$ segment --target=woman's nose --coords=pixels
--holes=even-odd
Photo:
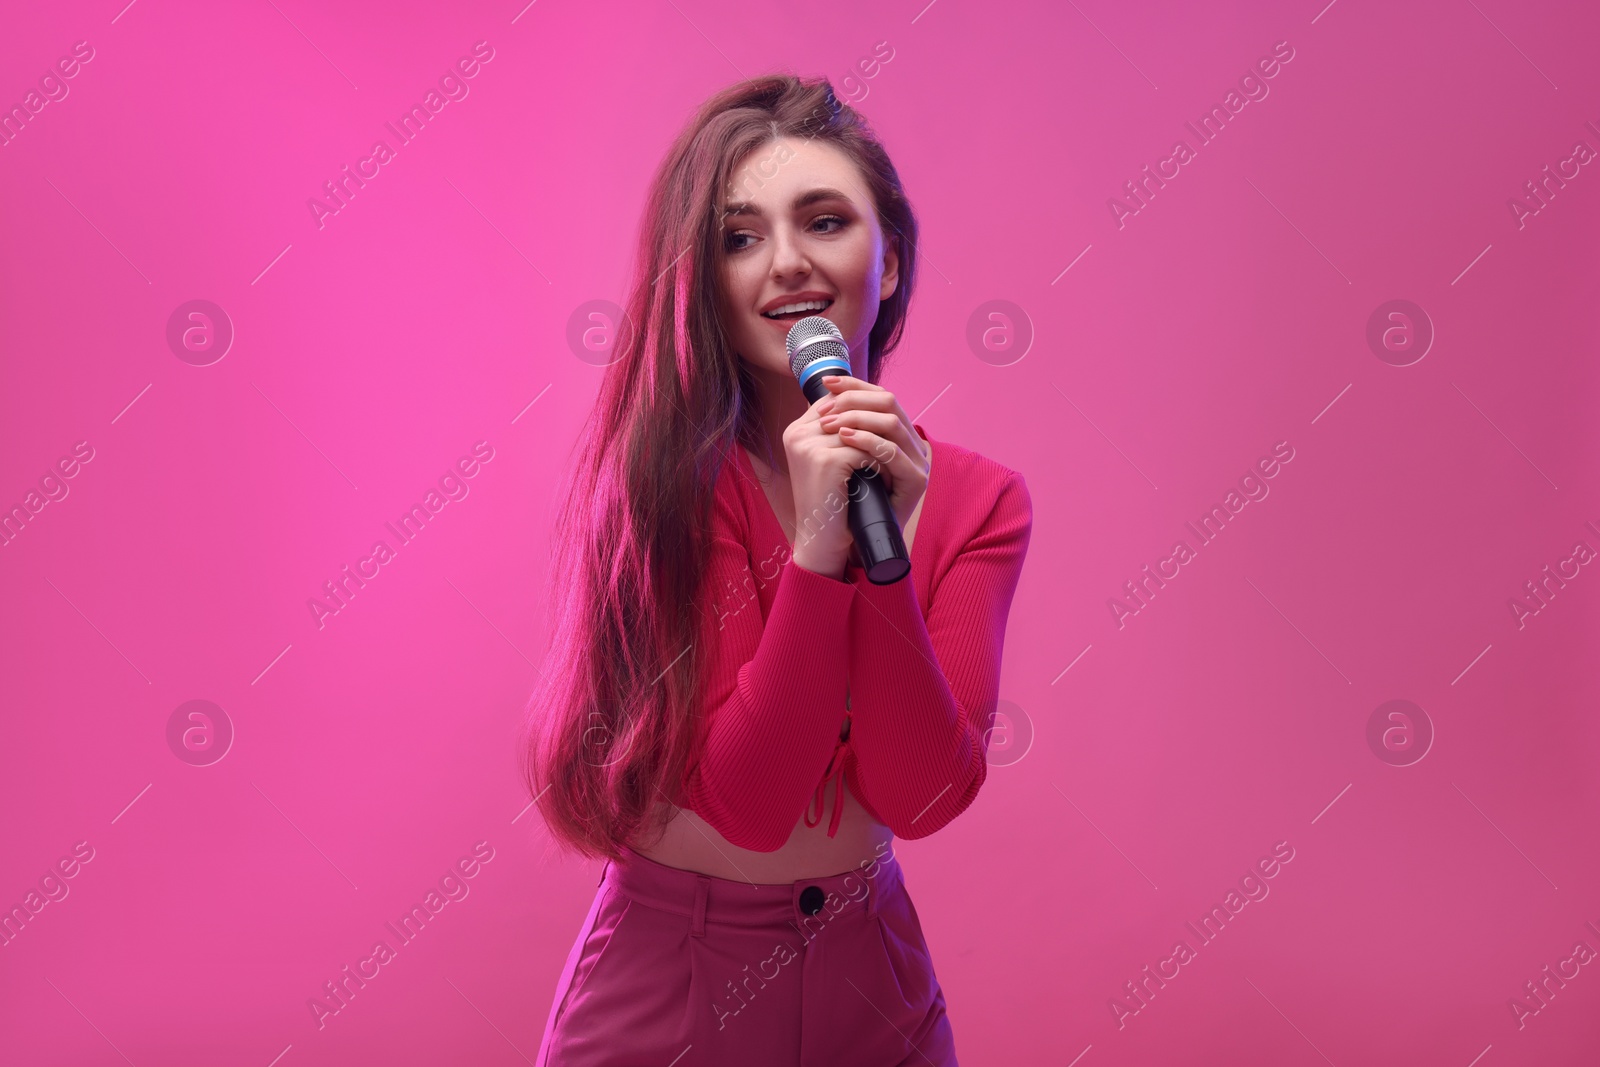
[[[774,251],[772,269],[775,276],[786,276],[809,271],[809,263],[797,235],[786,228],[779,228],[772,237]]]

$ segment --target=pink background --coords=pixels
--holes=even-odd
[[[79,40],[95,54],[0,152],[0,507],[66,485],[0,552],[5,623],[0,904],[12,908],[81,840],[94,856],[0,953],[0,1061],[63,1064],[519,1064],[535,1055],[560,969],[594,891],[600,865],[556,857],[514,774],[512,735],[548,639],[543,591],[556,481],[602,373],[567,345],[568,318],[588,300],[620,300],[646,181],[691,108],[736,77],[777,69],[830,76],[880,130],[921,215],[924,268],[905,343],[884,382],[931,432],[1025,472],[1036,509],[1032,547],[1011,614],[1002,686],[1012,730],[975,806],[934,838],[899,844],[965,1064],[1582,1064],[1600,1055],[1600,965],[1585,964],[1519,1026],[1509,1002],[1582,942],[1600,951],[1595,642],[1600,579],[1587,564],[1521,626],[1508,603],[1545,567],[1600,546],[1594,298],[1600,167],[1588,163],[1520,227],[1507,201],[1600,131],[1600,16],[1583,3],[1211,4],[760,4],[726,2],[215,5],[107,2],[14,6],[0,35],[0,104],[16,105]],[[320,229],[306,205],[479,40],[494,50],[468,88]],[[307,1003],[479,842],[494,855],[428,928],[320,1030]],[[306,604],[482,440],[493,453],[422,534],[320,628]],[[1367,320],[1389,299],[1413,301],[1437,334],[1424,358],[1398,367],[1367,345]],[[167,344],[168,319],[195,298],[218,304],[237,333],[222,359],[194,366]],[[191,699],[218,705],[236,735],[222,760],[193,767],[168,743],[168,720]],[[1281,440],[1294,456],[1205,548],[1186,529]],[[1294,856],[1210,945],[1187,930],[1280,841]],[[1295,53],[1209,145],[1187,130],[1281,40]],[[1107,202],[1182,137],[1198,154],[1119,229]],[[1435,735],[1425,757],[1367,742],[1373,712],[1396,698],[1415,703]],[[1183,538],[1197,555],[1120,628],[1107,602]],[[968,347],[968,325],[988,300],[1008,300],[1027,354]],[[1197,954],[1141,1006],[1124,989],[1183,937]],[[94,454],[62,482],[45,477],[82,440]]]

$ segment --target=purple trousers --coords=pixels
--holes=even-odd
[[[535,1067],[824,1067],[957,1067],[952,1030],[917,914],[903,883],[901,868],[891,850],[852,872],[786,883],[754,885],[670,867],[625,849],[622,862],[609,862],[559,980]]]

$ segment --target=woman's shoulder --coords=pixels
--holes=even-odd
[[[969,447],[933,438],[923,431],[933,449],[924,513],[915,546],[924,562],[921,593],[927,593],[930,605],[949,568],[962,558],[980,559],[998,587],[1015,582],[1031,542],[1032,506],[1025,479],[1020,472]]]
[[[749,526],[747,490],[744,484],[750,476],[740,463],[741,447],[735,444],[720,450],[716,460],[716,469],[712,486],[711,522],[713,531],[738,539],[744,536]]]
[[[1020,472],[969,447],[934,438],[918,427],[933,448],[928,487],[917,537],[919,543],[927,539],[926,553],[933,581],[962,554],[974,550],[1000,554],[1020,564],[1031,541],[1032,505],[1025,479]]]
[[[1009,511],[1019,510],[1031,518],[1031,502],[1024,474],[971,448],[949,441],[932,437],[920,424],[913,424],[934,450],[930,470],[930,493],[935,482],[939,482],[943,502],[955,502],[962,505],[956,508],[957,512],[976,510],[979,521],[998,510]],[[945,490],[957,494],[954,498],[945,496]]]

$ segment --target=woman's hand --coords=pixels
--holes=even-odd
[[[872,457],[849,444],[836,431],[822,428],[821,406],[835,402],[832,394],[819,397],[804,414],[785,427],[783,438],[796,517],[792,560],[806,569],[841,581],[854,539],[848,524],[848,480],[855,470],[872,463]]]
[[[853,377],[838,374],[824,379],[828,392],[785,429],[784,440],[796,513],[794,561],[810,570],[841,580],[855,542],[848,523],[849,479],[857,468],[874,467],[889,492],[890,506],[904,531],[926,489],[930,464],[929,447],[915,431],[909,418],[889,391]]]
[[[872,458],[890,493],[890,504],[903,531],[927,488],[930,465],[929,446],[914,429],[911,420],[890,391],[851,376],[829,376],[822,380],[832,395],[821,399],[816,406],[820,416],[819,423],[823,431],[837,432],[841,440]]]

